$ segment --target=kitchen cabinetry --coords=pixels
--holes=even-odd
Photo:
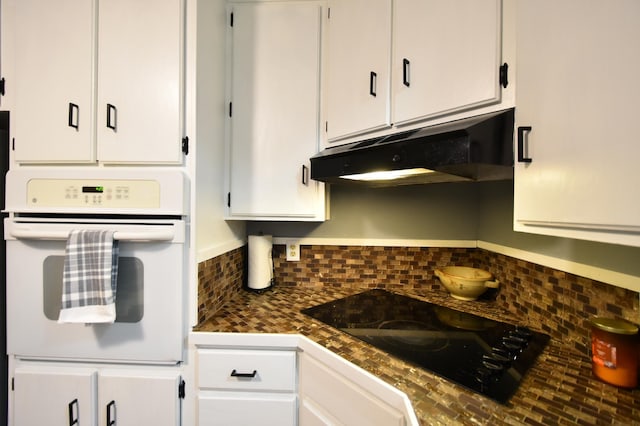
[[[72,367],[39,366],[20,366],[15,369],[13,379],[13,426],[50,424],[57,425],[69,425],[73,424],[106,426],[112,424],[123,425],[149,425],[180,426],[180,404],[179,396],[180,374],[175,371],[116,370]]]
[[[359,368],[322,346],[301,335],[292,334],[196,332],[190,334],[190,352],[195,354],[194,376],[196,376],[198,425],[238,425],[259,424],[288,425],[292,424],[309,425],[363,424],[372,425],[417,425],[418,421],[406,395],[378,378]]]
[[[330,16],[328,23],[328,54],[327,77],[328,84],[327,109],[327,133],[330,140],[358,133],[390,127],[391,37],[391,0],[329,0]]]
[[[13,44],[9,49],[14,68],[12,79],[8,79],[7,95],[12,99],[12,128],[14,139],[14,159],[21,163],[147,163],[176,164],[182,162],[183,112],[183,38],[184,0],[141,0],[134,2],[126,0],[94,1],[76,0],[6,0],[2,11],[12,14]]]
[[[13,409],[13,425],[42,425],[46,424],[59,425],[71,425],[76,419],[79,424],[95,425],[96,412],[96,404],[94,396],[97,382],[96,371],[91,369],[60,369],[40,370],[29,368],[20,368],[15,371],[12,388],[14,404]]]
[[[498,0],[394,0],[378,0],[374,3],[357,0],[336,0],[331,6],[329,25],[328,121],[327,128],[329,140],[334,140],[394,125],[405,125],[498,102],[501,98],[500,75],[502,20],[502,2]]]
[[[578,0],[561,1],[517,1],[517,91],[516,95],[519,156],[515,168],[514,199],[514,229],[519,231],[640,246],[640,195],[637,183],[640,179],[640,171],[636,163],[640,155],[640,144],[633,142],[637,117],[637,101],[640,97],[640,56],[637,52],[640,29],[636,21],[640,13],[640,3],[634,0],[582,2]]]
[[[395,425],[402,426],[406,424],[403,412],[392,406],[352,380],[348,377],[337,372],[319,359],[304,351],[300,356],[299,368],[300,424],[319,425],[351,424],[382,425],[386,426]]]
[[[240,426],[254,424],[280,426],[297,425],[296,367],[296,353],[292,351],[228,349],[210,349],[205,348],[197,350],[198,426],[230,425]]]
[[[231,219],[299,220],[320,221],[325,218],[324,185],[309,178],[309,158],[319,151],[320,141],[321,16],[323,7],[321,2],[267,2],[263,3],[238,3],[230,7],[230,29],[229,108],[227,152],[227,217]]]

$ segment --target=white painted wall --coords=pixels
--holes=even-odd
[[[223,221],[223,208],[226,196],[223,192],[225,119],[225,39],[226,25],[225,0],[198,0],[197,31],[196,103],[197,111],[197,147],[195,206],[196,261],[200,262],[222,254],[243,245],[246,239],[245,223],[241,221]]]

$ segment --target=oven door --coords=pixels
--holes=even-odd
[[[185,237],[185,222],[178,220],[112,221],[63,219],[57,220],[30,218],[5,218],[5,237],[7,241],[7,341],[8,353],[22,358],[159,363],[175,364],[182,359],[182,345],[185,332],[184,327]],[[62,276],[67,236],[72,229],[109,229],[115,231],[114,238],[119,241],[119,263],[116,296],[116,322],[112,324],[61,324],[57,322],[61,306]]]

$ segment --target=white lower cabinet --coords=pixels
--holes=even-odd
[[[123,370],[86,367],[64,367],[40,365],[21,365],[14,369],[12,384],[12,394],[13,408],[10,412],[11,426],[53,425],[106,426],[110,425],[125,426],[180,426],[180,394],[181,376],[179,371],[160,368],[147,369],[143,367]]]
[[[97,371],[90,369],[36,369],[27,367],[16,369],[13,378],[13,408],[12,417],[14,426],[45,425],[72,425],[75,421],[79,425],[96,425],[96,407],[95,394],[97,379]]]
[[[221,333],[195,332],[190,335],[190,351],[195,353],[194,369],[196,400],[195,407],[190,406],[198,420],[191,423],[200,426],[224,425],[229,426],[265,425],[284,426],[289,425],[312,426],[322,425],[417,426],[418,422],[407,395],[385,382],[304,336],[291,334]]]
[[[265,425],[284,426],[297,424],[296,365],[296,352],[291,350],[255,350],[233,349],[213,349],[203,348],[197,350],[198,425],[203,426],[226,425],[224,426]]]
[[[404,413],[377,396],[348,377],[336,371],[321,360],[305,352],[301,354],[299,362],[299,371],[300,425],[308,426],[325,425],[359,425],[402,426],[406,424]]]
[[[199,419],[198,425],[255,425],[272,426],[296,425],[296,394],[284,395],[274,395],[254,394],[246,392],[218,392],[209,396],[200,396],[198,401],[199,405],[198,415]]]

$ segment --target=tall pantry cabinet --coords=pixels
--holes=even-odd
[[[8,13],[13,24],[12,40],[8,45],[12,68],[7,79],[7,97],[11,100],[14,160],[20,163],[145,163],[178,164],[182,162],[183,112],[183,82],[184,2],[180,0],[104,0],[4,0],[3,13]]]

